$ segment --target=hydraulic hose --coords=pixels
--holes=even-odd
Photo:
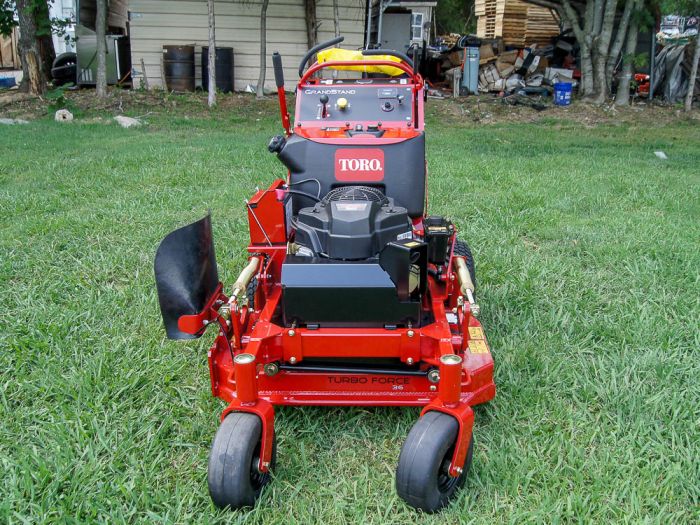
[[[241,272],[233,286],[233,292],[232,297],[237,298],[247,291],[246,290],[250,282],[256,273],[262,257],[254,256],[256,257],[251,257],[248,263]]]
[[[414,65],[413,60],[403,53],[394,50],[374,49],[370,50],[362,50],[363,56],[369,56],[386,55],[393,56],[400,59],[409,65],[414,70]]]
[[[302,77],[305,68],[308,62],[313,55],[322,50],[340,43],[344,41],[344,37],[340,36],[335,38],[319,44],[310,49],[302,59],[298,70],[300,79]]]

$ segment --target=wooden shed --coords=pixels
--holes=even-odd
[[[133,76],[136,87],[141,83],[141,60],[143,60],[150,87],[161,86],[161,63],[164,45],[195,45],[196,83],[201,84],[200,47],[208,45],[207,0],[128,0],[132,65],[138,74]],[[257,82],[259,70],[261,0],[252,0],[244,2],[226,0],[215,2],[217,46],[233,47],[234,53],[234,89],[243,90],[249,84],[254,86]],[[304,0],[270,0],[267,12],[267,62],[266,87],[274,88],[274,78],[270,56],[273,51],[279,51],[283,57],[286,77],[290,82],[297,78],[296,70],[301,59],[307,50],[307,36]],[[339,8],[340,34],[345,36],[344,48],[359,49],[364,45],[366,0],[338,0]],[[333,0],[317,0],[318,42],[334,38]]]

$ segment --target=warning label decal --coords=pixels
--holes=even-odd
[[[488,353],[488,348],[486,342],[483,340],[471,340],[469,343],[469,350],[471,354],[484,354]]]

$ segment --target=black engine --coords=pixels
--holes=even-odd
[[[302,208],[292,221],[295,237],[292,253],[286,257],[282,270],[283,301],[285,323],[312,326],[379,326],[420,325],[421,299],[427,283],[427,244],[413,238],[411,221],[406,209],[397,205],[376,188],[361,186],[343,186],[330,191],[322,200],[312,207]]]
[[[295,243],[302,248],[302,254],[346,260],[360,260],[376,256],[388,242],[412,237],[411,223],[405,208],[394,205],[394,201],[375,188],[360,186],[348,186],[334,189],[327,194],[324,199],[312,207],[300,209],[294,223],[296,231]]]

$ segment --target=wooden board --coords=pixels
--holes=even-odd
[[[21,69],[21,64],[19,58],[17,41],[18,43],[18,31],[16,26],[9,37],[0,36],[0,68]]]

